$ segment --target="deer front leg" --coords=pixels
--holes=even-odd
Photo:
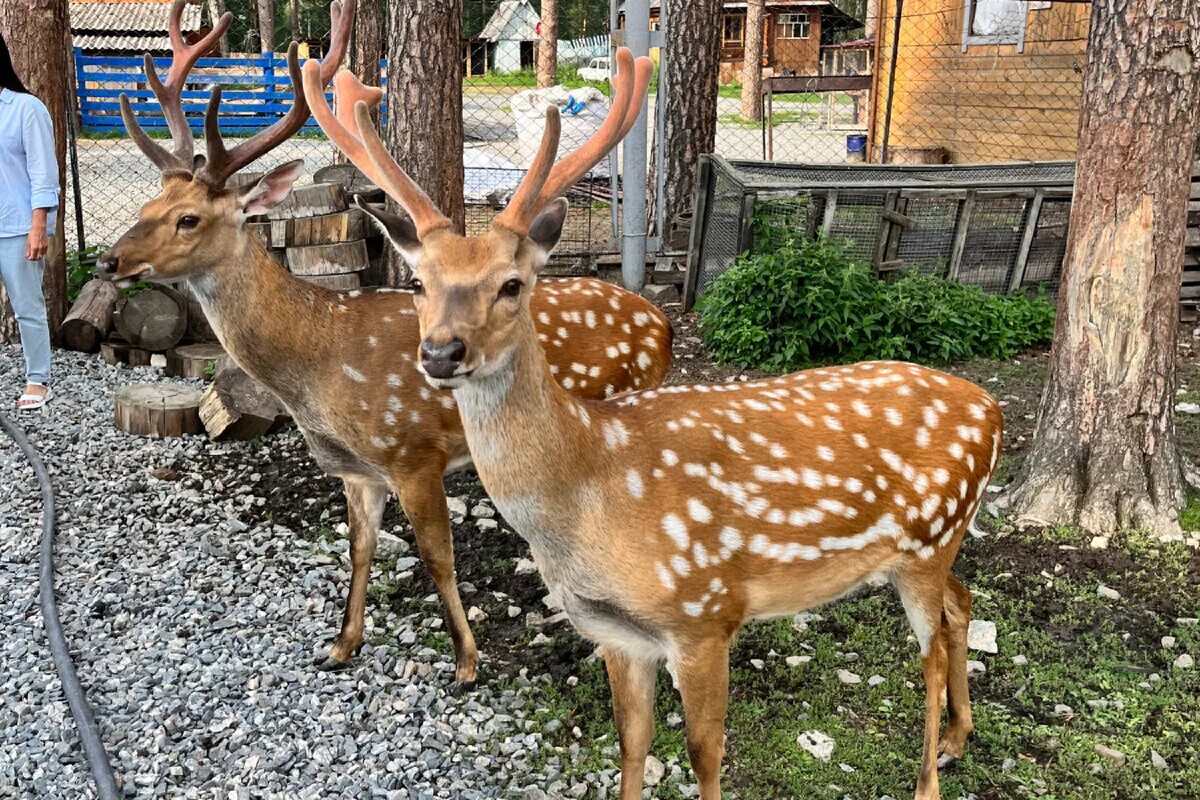
[[[680,655],[677,671],[684,711],[689,759],[698,782],[701,800],[721,800],[720,780],[721,766],[724,753],[724,731],[728,700],[730,639],[726,637],[704,640],[692,646]]]
[[[388,493],[386,486],[358,479],[344,479],[344,491],[347,502],[347,511],[350,534],[350,553],[352,573],[341,629],[326,658],[317,665],[321,670],[333,670],[348,667],[353,655],[361,645],[363,639],[366,593],[370,575],[370,570],[378,538],[378,533]]]
[[[442,478],[445,463],[431,464],[421,475],[406,475],[395,483],[403,509],[414,527],[414,533],[420,555],[437,587],[455,650],[457,663],[455,681],[461,687],[466,688],[475,683],[478,657],[476,645],[465,614],[456,583],[453,542]]]
[[[616,724],[619,736],[621,764],[620,800],[641,800],[646,758],[652,742],[654,730],[654,698],[657,664],[653,661],[636,661],[616,649],[604,648],[603,655],[609,680]]]

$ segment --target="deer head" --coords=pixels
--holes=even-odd
[[[266,212],[285,198],[303,169],[301,160],[291,161],[269,171],[253,186],[241,189],[227,188],[226,183],[233,174],[273,149],[302,127],[310,114],[303,94],[298,91],[287,114],[264,130],[228,149],[219,133],[220,86],[213,90],[205,115],[206,156],[194,155],[194,139],[182,107],[182,93],[189,73],[200,55],[209,50],[229,26],[232,16],[226,12],[206,37],[189,47],[181,35],[181,16],[187,0],[174,0],[168,27],[174,57],[165,82],[159,79],[149,54],[144,55],[146,79],[163,109],[174,149],[169,151],[150,138],[140,126],[125,95],[120,96],[122,117],[132,139],[161,173],[162,193],[141,208],[137,223],[124,234],[100,262],[103,273],[123,285],[141,279],[173,279],[197,273],[230,258],[230,247],[241,239],[246,218]],[[312,81],[320,80],[320,92],[336,70],[346,50],[357,0],[338,0],[331,5],[331,45],[324,59],[310,62]],[[301,86],[296,42],[291,43],[286,57],[293,87]]]
[[[323,79],[314,63],[303,68],[304,91],[318,124],[358,168],[401,205],[409,217],[398,217],[359,201],[413,268],[415,298],[423,336],[420,348],[420,366],[432,385],[451,388],[472,377],[490,374],[506,362],[518,329],[533,326],[529,310],[530,291],[560,237],[567,214],[567,201],[561,196],[624,137],[639,115],[653,68],[649,58],[634,59],[628,48],[618,50],[613,102],[608,117],[590,142],[556,162],[560,130],[558,108],[548,109],[543,139],[530,169],[507,206],[484,235],[468,237],[451,230],[450,222],[389,154],[370,120],[370,107],[380,101],[381,90],[363,85],[351,72],[340,72],[335,79],[336,113],[327,106],[323,94]]]

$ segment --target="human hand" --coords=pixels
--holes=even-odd
[[[30,231],[27,237],[27,244],[25,258],[30,261],[34,261],[39,260],[44,257],[47,251],[47,237],[45,227],[35,225]]]

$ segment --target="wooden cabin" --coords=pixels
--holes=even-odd
[[[886,161],[913,163],[958,163],[1074,159],[1091,5],[1077,2],[1012,2],[1008,0],[903,0],[894,83],[889,82],[897,0],[879,0],[879,9],[870,150],[872,160],[883,160],[884,128],[888,128]]]

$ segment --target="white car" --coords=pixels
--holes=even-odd
[[[599,57],[591,59],[588,66],[579,69],[579,76],[585,80],[595,82],[606,82],[610,80],[611,76],[610,57]]]

